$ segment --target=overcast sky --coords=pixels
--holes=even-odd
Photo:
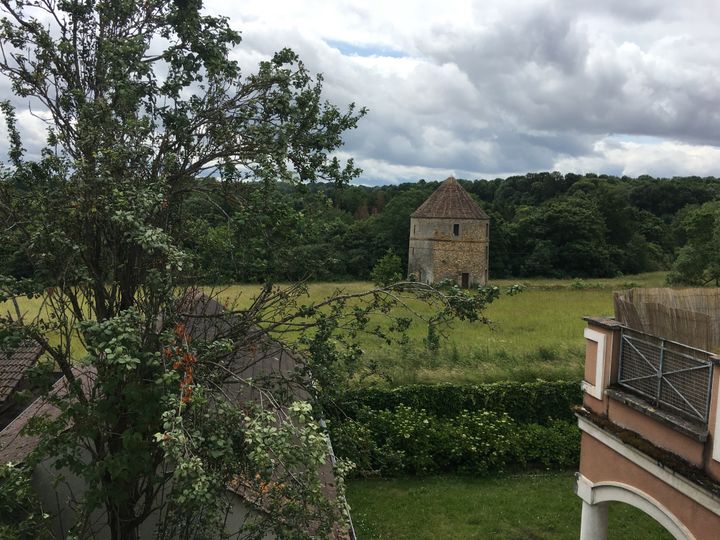
[[[347,135],[343,156],[353,156],[364,171],[359,181],[365,184],[391,183],[448,177],[487,178],[534,171],[591,172],[633,176],[720,175],[720,3],[716,0],[503,0],[461,1],[229,0],[210,0],[205,2],[208,11],[227,15],[244,40],[233,54],[248,71],[281,47],[293,47],[312,72],[324,73],[326,98],[339,106],[353,102],[370,110],[357,129]],[[42,122],[22,111],[19,116],[29,148],[42,143]]]
[[[327,98],[338,105],[353,102],[369,108],[369,114],[347,138],[346,150],[364,170],[361,183],[382,183],[444,178],[450,174],[466,178],[488,178],[532,171],[591,172],[623,175],[720,175],[720,1],[683,0],[429,1],[334,1],[212,0],[206,4],[211,11],[226,14],[245,39],[235,54],[248,68],[284,45],[296,49],[311,70],[324,73]]]

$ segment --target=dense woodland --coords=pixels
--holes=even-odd
[[[720,195],[720,179],[699,177],[660,179],[645,176],[638,178],[550,173],[534,173],[502,179],[461,182],[491,217],[491,277],[606,277],[669,268],[686,240],[684,221],[688,212]],[[272,276],[278,279],[367,279],[376,261],[391,248],[406,264],[410,214],[436,189],[440,182],[420,182],[377,187],[317,185],[297,189],[287,185],[274,189],[249,184],[220,196],[196,197],[186,211],[192,215],[194,238],[188,247],[198,256],[197,267],[203,278],[212,281],[250,281]],[[228,234],[248,240],[244,250],[234,253],[227,252]],[[222,204],[228,217],[224,222],[209,222],[205,216],[218,214],[207,206]]]
[[[189,225],[184,247],[194,256],[193,279],[218,283],[311,278],[322,280],[367,279],[378,259],[391,250],[407,260],[409,216],[439,185],[437,180],[375,187],[322,184],[299,185],[267,183],[222,184],[209,178],[184,204],[183,219]],[[494,180],[460,181],[491,217],[490,277],[607,277],[670,268],[687,240],[688,213],[705,203],[715,200],[720,192],[720,179],[692,177],[662,179],[643,176],[638,178],[551,173],[535,173]],[[33,270],[20,252],[8,243],[2,247],[0,274],[31,275]]]

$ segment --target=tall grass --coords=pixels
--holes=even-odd
[[[517,296],[503,296],[489,307],[486,314],[493,322],[489,327],[480,323],[456,322],[446,332],[447,336],[437,351],[428,350],[424,342],[428,328],[419,320],[414,321],[408,333],[409,341],[404,345],[390,345],[369,334],[360,337],[364,366],[377,366],[377,374],[364,378],[363,383],[465,382],[475,383],[509,379],[519,380],[581,378],[584,354],[583,315],[612,315],[612,291],[633,286],[662,286],[666,274],[659,272],[611,279],[581,280],[532,279],[524,280],[498,280],[491,284],[504,287],[521,282],[527,289]],[[369,282],[313,283],[309,286],[307,302],[317,301],[330,295],[339,289],[349,293],[359,292],[373,287]],[[216,289],[221,300],[241,308],[250,304],[261,288],[257,285],[233,285]],[[31,316],[37,313],[42,301],[38,299],[21,301],[21,308]],[[413,307],[427,314],[427,308],[415,301]],[[0,304],[0,311],[6,312],[11,306]]]
[[[539,279],[521,280],[527,289],[517,296],[503,296],[489,307],[486,314],[492,321],[491,325],[458,321],[449,328],[439,350],[434,352],[425,348],[426,326],[416,319],[409,331],[409,343],[402,346],[388,344],[370,335],[361,337],[364,365],[378,365],[378,375],[367,378],[363,382],[402,384],[418,382],[462,382],[475,383],[509,379],[519,380],[581,378],[584,359],[583,316],[613,314],[612,291],[633,286],[663,286],[665,273],[657,272],[634,276],[586,281]],[[316,300],[327,296],[339,289],[349,293],[358,292],[373,286],[367,282],[315,283],[310,285],[308,300]],[[240,306],[249,304],[259,288],[254,285],[236,285],[224,289],[220,296],[229,301],[235,300]],[[503,287],[519,282],[515,280],[499,280],[491,284]],[[424,309],[417,302],[414,307]]]

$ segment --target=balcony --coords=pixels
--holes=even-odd
[[[720,445],[714,445],[717,420],[717,397],[720,392],[720,357],[706,351],[628,328],[612,319],[588,317],[585,335],[587,341],[584,386],[585,391],[583,405],[588,417],[596,417],[615,426],[620,430],[630,430],[650,444],[679,456],[694,466],[700,468],[716,480],[720,480]]]
[[[671,532],[675,538],[692,539],[715,538],[713,531],[720,530],[720,408],[720,358],[713,353],[652,334],[632,329],[611,318],[588,317],[585,331],[586,347],[583,406],[578,411],[579,424],[582,431],[581,460],[576,490],[583,501],[582,539],[604,539],[607,529],[607,502],[618,501],[634,505],[651,515]]]

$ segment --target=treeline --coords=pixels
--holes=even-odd
[[[312,279],[332,280],[369,278],[373,266],[389,249],[398,254],[406,265],[410,215],[440,184],[421,180],[415,183],[374,187],[319,184],[298,187],[288,184],[225,184],[205,178],[183,208],[182,242],[193,261],[188,276],[197,281],[212,282]],[[607,277],[669,268],[687,240],[683,222],[688,212],[720,195],[720,179],[692,177],[665,179],[643,176],[635,178],[588,174],[532,173],[505,179],[460,181],[491,217],[490,277]],[[22,276],[33,272],[22,253],[20,238],[17,244],[7,243],[0,248],[0,273]]]

